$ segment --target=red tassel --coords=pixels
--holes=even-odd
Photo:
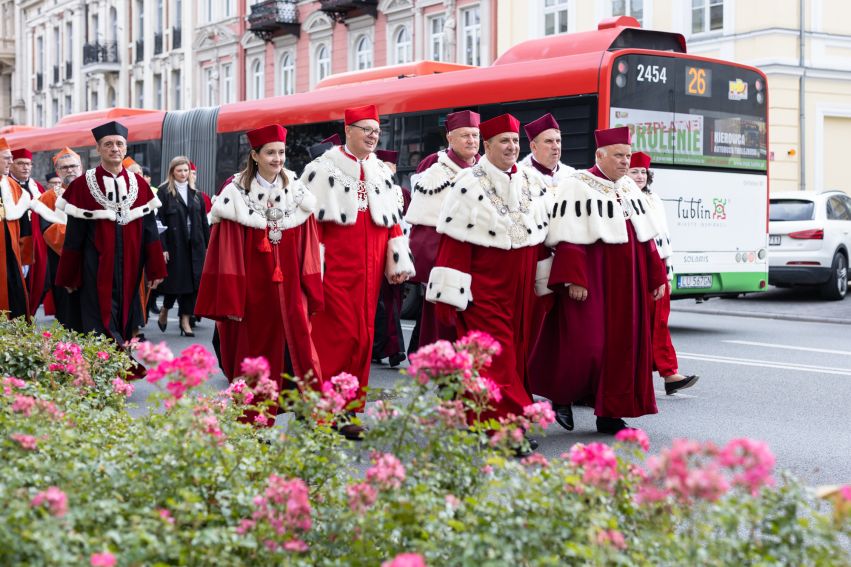
[[[283,282],[283,275],[281,270],[279,266],[276,266],[275,271],[274,270],[272,281],[275,282]]]
[[[262,253],[267,253],[271,252],[271,246],[268,237],[264,236],[264,237],[260,244],[259,249]]]

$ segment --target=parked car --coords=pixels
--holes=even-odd
[[[770,196],[769,219],[769,283],[779,287],[810,286],[818,290],[824,299],[839,300],[845,297],[848,287],[848,263],[851,246],[851,198],[840,191],[827,191],[822,193],[808,192],[791,192],[775,193]]]

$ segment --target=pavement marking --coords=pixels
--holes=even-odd
[[[687,398],[696,399],[700,397],[698,396],[681,393],[680,391],[676,392],[677,393],[669,397],[664,390],[654,390],[658,398],[665,399],[676,399],[677,397],[682,398]]]
[[[821,374],[827,374],[851,376],[851,369],[798,364],[794,363],[779,363],[765,360],[729,357],[696,353],[678,352],[678,357],[686,359],[727,364],[791,370]]]
[[[847,356],[851,356],[851,351],[803,347],[788,345],[780,345],[776,344],[750,341],[730,340],[722,340],[721,342],[733,344],[737,344],[749,346],[754,346],[792,350],[842,355]]]

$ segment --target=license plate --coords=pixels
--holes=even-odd
[[[680,275],[677,280],[677,287],[681,289],[694,289],[711,288],[713,284],[713,275]]]
[[[781,244],[781,235],[769,235],[769,245],[773,245],[772,246]]]

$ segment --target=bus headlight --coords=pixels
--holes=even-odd
[[[759,104],[763,104],[765,98],[762,92],[758,92],[756,95],[756,100]]]
[[[763,248],[759,250],[757,255],[760,260],[765,260],[767,256],[767,250]]]
[[[626,75],[622,74],[620,74],[616,76],[615,83],[619,88],[622,88],[626,86],[627,82]]]
[[[742,261],[742,254],[741,252],[737,252],[735,257],[735,261],[738,263],[741,263]]]

